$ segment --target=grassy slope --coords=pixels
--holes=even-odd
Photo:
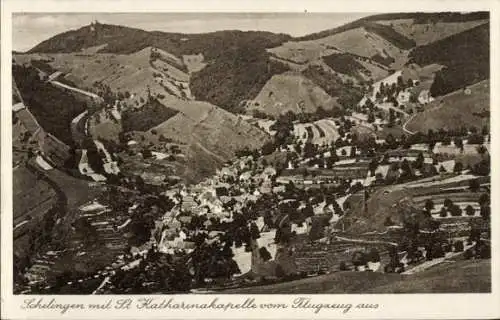
[[[402,279],[389,284],[379,286],[369,289],[367,293],[484,293],[491,292],[491,260],[471,260],[467,261],[458,261],[454,263],[445,263],[429,269],[423,272],[409,276],[409,279]]]
[[[34,54],[18,55],[14,58],[20,62],[26,62],[33,58],[52,58],[51,66],[68,74],[67,78],[72,81],[80,88],[92,88],[93,84],[97,81],[109,86],[112,91],[118,92],[125,92],[127,91],[136,96],[133,102],[138,101],[140,97],[146,98],[148,85],[153,94],[160,93],[170,96],[154,79],[153,75],[156,71],[150,66],[149,61],[151,50],[149,47],[128,55],[121,55],[105,53],[89,54],[66,53],[48,54]],[[181,72],[180,76],[187,78],[187,74]]]
[[[399,43],[396,45],[389,40],[375,32],[373,28],[369,28],[369,31],[363,27],[358,27],[343,31],[343,32],[333,34],[313,40],[325,47],[332,47],[338,50],[359,56],[369,58],[379,55],[385,56],[386,55],[396,59],[396,66],[401,64],[405,61],[404,49],[398,47]]]
[[[298,104],[302,103],[304,112],[315,112],[320,105],[325,109],[331,109],[335,106],[339,106],[332,97],[329,96],[325,91],[310,80],[299,74],[293,74],[289,74],[275,75],[269,80],[254,100],[258,105],[252,106],[251,109],[256,109],[274,116],[290,111],[297,113],[301,113],[301,108]]]
[[[335,293],[362,293],[366,291],[369,286],[382,286],[401,279],[402,276],[398,274],[386,274],[370,272],[363,273],[357,272],[338,272],[332,274],[282,283],[277,284],[244,288],[234,289],[226,291],[225,293],[242,294],[296,294]]]
[[[36,219],[38,214],[43,214],[56,202],[56,194],[49,184],[42,180],[38,180],[35,174],[23,166],[21,166],[13,171],[13,206],[14,222],[21,222],[24,214],[29,214]],[[38,207],[42,207],[42,210],[39,209],[32,212],[30,211]]]
[[[442,264],[417,274],[411,275],[389,274],[369,272],[341,272],[277,284],[235,289],[224,291],[224,293],[241,294],[301,294],[328,293],[332,294],[353,293],[457,293],[490,292],[491,288],[491,260],[471,260]]]
[[[343,223],[349,232],[356,233],[354,234],[377,230],[378,231],[385,231],[384,221],[389,215],[392,221],[398,223],[403,220],[403,216],[397,207],[393,207],[397,202],[406,197],[411,195],[410,193],[404,190],[398,190],[392,186],[388,186],[377,190],[373,193],[367,201],[367,210],[365,213],[363,201],[356,203],[346,216],[342,219]]]
[[[489,91],[490,90],[489,81],[483,81],[474,85],[470,86],[471,94],[467,96],[462,90],[458,90],[445,96],[439,98],[432,102],[429,108],[413,117],[407,126],[408,130],[426,132],[430,129],[437,130],[441,128],[447,129],[458,128],[462,126],[475,126],[481,129],[483,125],[489,125],[489,117],[483,118],[477,116],[472,113],[476,112],[480,112],[484,110],[490,110],[489,100],[490,96]]]
[[[396,60],[391,66],[396,69],[404,64],[406,57],[401,50],[408,50],[416,46],[430,43],[461,32],[482,24],[489,19],[489,14],[485,12],[477,12],[466,14],[451,13],[394,13],[369,16],[336,28],[323,31],[296,38],[282,46],[272,51],[279,56],[301,62],[311,61],[318,58],[318,52],[322,52],[322,55],[329,55],[339,50],[371,58],[376,57],[382,61],[378,51],[385,49],[388,55]],[[368,31],[368,38],[364,34],[364,30]],[[386,63],[391,63],[389,58]]]
[[[189,142],[194,139],[202,143],[204,147],[222,157],[227,159],[233,156],[233,152],[246,146],[251,148],[255,148],[261,145],[267,136],[263,131],[249,124],[230,113],[205,102],[179,102],[177,105],[171,105],[181,111],[175,116],[155,127],[158,135],[164,134],[167,137],[178,141]],[[221,141],[226,142],[221,145]]]
[[[270,138],[265,132],[251,125],[233,114],[206,102],[194,101],[179,101],[173,104],[168,104],[169,108],[174,108],[179,111],[176,115],[146,132],[139,135],[146,137],[144,142],[140,139],[135,139],[140,143],[148,144],[149,142],[158,143],[158,139],[161,135],[181,144],[181,150],[185,155],[184,170],[179,175],[191,181],[198,181],[203,177],[213,173],[226,161],[231,159],[236,151],[247,147],[251,149],[259,148]],[[156,134],[152,133],[153,129]]]

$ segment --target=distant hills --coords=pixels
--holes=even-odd
[[[239,119],[239,114],[253,115],[256,109],[262,116],[275,117],[288,111],[313,113],[320,109],[334,109],[337,115],[354,109],[374,84],[399,70],[409,70],[408,65],[418,65],[417,70],[427,70],[426,66],[433,65],[422,79],[418,71],[410,77],[415,81],[422,80],[435,98],[489,79],[489,12],[474,12],[469,14],[451,13],[394,13],[369,16],[336,28],[300,37],[256,31],[221,31],[202,34],[189,34],[148,31],[122,26],[95,23],[59,34],[42,42],[25,53],[14,53],[15,65],[30,65],[49,73],[56,70],[62,73],[61,80],[92,92],[104,85],[119,96],[124,107],[140,108],[151,95],[161,104],[138,113],[142,119],[140,125],[131,125],[130,118],[125,126],[110,119],[95,123],[89,131],[103,139],[116,140],[120,131],[150,134],[154,127],[170,139],[177,139],[191,154],[187,158],[210,157],[210,170],[232,157],[237,148],[258,148],[270,138],[267,133]],[[32,95],[34,114],[45,118],[40,124],[46,124],[56,135],[68,140],[69,120],[83,110],[76,102],[59,114],[49,111],[50,102],[39,100],[40,95]],[[30,85],[18,75],[18,86],[25,92]],[[427,127],[414,124],[422,122],[418,116],[411,124],[412,130]],[[228,139],[222,144],[204,139],[202,135],[218,139]],[[159,140],[146,138],[144,144],[160,145]],[[55,118],[47,119],[44,114],[50,114]],[[36,84],[41,88],[48,84]],[[190,135],[201,138],[185,138]]]
[[[445,69],[437,73],[436,78],[431,88],[431,95],[438,96],[449,93],[453,91],[489,78],[490,67],[489,64],[489,26],[489,22],[476,27],[426,45],[415,48],[410,54],[410,61],[422,65],[427,65],[435,63],[446,66]]]
[[[409,61],[419,64],[442,63],[448,67],[448,71],[443,71],[445,82],[454,77],[445,74],[455,74],[454,69],[463,69],[464,61],[468,61],[465,74],[457,83],[484,80],[484,66],[478,66],[486,57],[489,46],[488,22],[489,12],[476,12],[464,14],[454,12],[442,13],[399,13],[375,15],[363,18],[336,28],[296,38],[283,34],[264,32],[221,31],[203,34],[189,34],[148,31],[121,26],[96,23],[62,33],[44,41],[32,48],[28,53],[75,53],[97,47],[95,53],[132,54],[149,47],[158,48],[184,61],[183,57],[201,54],[206,66],[192,75],[190,83],[191,90],[196,99],[207,101],[233,112],[242,112],[241,105],[242,101],[255,98],[264,85],[275,74],[279,74],[291,69],[303,71],[310,65],[326,64],[334,75],[344,80],[352,78],[355,83],[379,80],[395,69],[399,69]],[[475,57],[465,47],[480,49],[480,53]],[[436,94],[448,93],[454,90],[435,89]],[[435,52],[431,60],[428,52]],[[186,69],[182,61],[179,68]],[[467,76],[479,72],[480,76]],[[449,84],[455,89],[459,84]]]

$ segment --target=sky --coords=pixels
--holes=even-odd
[[[268,31],[278,33],[286,33],[293,36],[300,36],[336,27],[368,15],[367,13],[15,13],[13,17],[13,50],[20,51],[25,51],[30,49],[40,42],[60,33],[87,25],[92,21],[96,20],[102,23],[114,24],[138,28],[150,31],[160,31],[186,33],[201,33],[222,30],[239,30],[246,31],[251,30]]]

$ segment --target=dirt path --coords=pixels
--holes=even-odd
[[[50,81],[52,84],[65,89],[85,95],[92,98],[99,99],[100,99],[100,96],[90,92],[76,88],[62,83],[58,81]]]
[[[415,114],[414,114],[403,124],[402,128],[404,132],[409,134],[412,135],[416,133],[417,132],[413,132],[408,129],[407,128],[408,123],[417,115]]]
[[[77,116],[72,120],[70,125],[71,129],[72,137],[76,144],[81,145],[83,142],[87,134],[84,128],[83,133],[80,125],[80,121],[84,120],[86,115],[88,114],[88,110],[86,110]],[[85,129],[85,125],[84,123],[84,127]]]

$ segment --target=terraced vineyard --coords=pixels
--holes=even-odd
[[[386,246],[378,244],[372,244],[338,241],[334,241],[328,244],[324,243],[304,243],[296,247],[296,251],[294,257],[299,271],[309,275],[321,273],[327,273],[339,271],[339,266],[341,262],[345,263],[347,268],[351,268],[352,264],[351,260],[355,251],[367,251],[373,248],[377,249],[379,251],[381,258],[381,264],[387,262],[389,257],[388,256]],[[383,271],[381,270],[373,270],[376,271]]]
[[[295,137],[304,142],[308,141],[314,144],[322,145],[323,143],[329,144],[336,141],[340,135],[338,133],[338,129],[333,119],[329,118],[325,118],[311,123],[298,123],[294,125],[294,132]]]
[[[65,249],[61,250],[57,250],[53,249],[37,254],[34,260],[34,264],[30,267],[26,274],[27,278],[34,283],[41,281],[54,285],[57,279],[71,270],[77,274],[84,278],[91,274],[95,274],[99,270],[111,265],[127,246],[128,242],[125,236],[126,226],[131,222],[127,214],[117,214],[108,208],[97,203],[93,202],[80,207],[76,216],[76,220],[84,221],[85,227],[87,231],[78,228],[63,239],[58,240],[66,242]],[[100,246],[100,250],[95,250],[95,246]]]

